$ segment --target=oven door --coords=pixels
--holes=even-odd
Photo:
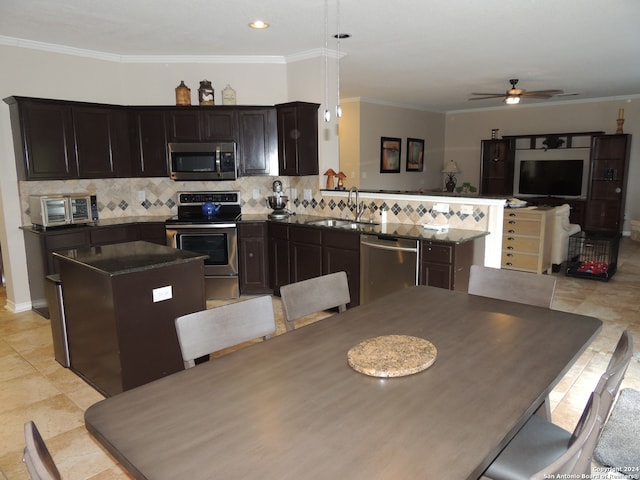
[[[207,299],[238,298],[239,292],[237,242],[237,226],[227,224],[212,224],[204,227],[197,225],[166,226],[167,244],[171,247],[194,252],[209,256],[204,262],[205,284]]]

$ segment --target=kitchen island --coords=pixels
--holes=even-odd
[[[66,316],[71,369],[104,395],[110,396],[182,370],[183,364],[174,325],[176,317],[206,308],[204,288],[204,255],[141,241],[116,244],[82,248],[53,253],[59,262]]]

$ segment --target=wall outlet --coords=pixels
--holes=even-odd
[[[472,205],[462,205],[460,209],[461,214],[466,215],[472,215],[474,210]]]
[[[145,201],[146,197],[145,191],[143,190],[138,190],[137,193],[138,201],[143,202]]]
[[[295,188],[291,188],[290,191],[290,199],[293,200],[297,199],[297,189]]]
[[[449,211],[449,204],[445,204],[437,203],[433,205],[433,211],[441,213],[448,213]]]
[[[304,195],[304,200],[311,201],[312,199],[312,190],[310,189],[304,189],[303,193]]]
[[[253,199],[257,199],[256,200],[260,198],[260,192],[258,188],[254,188],[253,191]]]
[[[168,286],[156,288],[152,290],[153,301],[154,303],[171,299],[172,297],[172,286]]]

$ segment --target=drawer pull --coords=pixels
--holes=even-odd
[[[511,262],[507,262],[506,265],[508,266],[512,266],[512,263]]]
[[[513,237],[508,237],[508,239],[507,237],[508,241],[513,241],[516,239]],[[510,231],[509,233],[514,233]]]
[[[513,217],[518,216],[514,213],[510,213],[509,216],[511,217]]]
[[[515,248],[511,246],[508,246],[507,248],[508,250],[512,250]]]
[[[508,223],[511,225],[517,224],[516,223],[516,222],[512,220],[511,219]]]
[[[512,234],[515,233],[515,230],[508,230],[508,233]]]
[[[506,256],[509,257],[513,257],[513,254],[511,253],[507,253]]]

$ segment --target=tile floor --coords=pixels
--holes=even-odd
[[[3,478],[13,480],[28,479],[27,473],[21,461],[24,422],[33,418],[39,427],[64,478],[69,480],[92,479],[114,480],[131,478],[85,430],[83,422],[83,411],[103,397],[67,369],[63,368],[54,360],[49,321],[32,312],[12,314],[1,308],[0,313],[0,473]],[[630,328],[635,338],[634,356],[622,386],[640,390],[640,358],[637,353],[640,346],[640,244],[625,237],[621,243],[617,274],[607,283],[558,275],[558,285],[553,305],[555,309],[596,316],[603,320],[604,326],[600,334],[552,392],[551,401],[553,421],[568,429],[573,428],[591,391],[605,368],[612,350],[624,328]],[[279,299],[275,298],[274,306],[279,322],[277,334],[284,332]],[[5,291],[0,287],[0,305],[5,305]]]

